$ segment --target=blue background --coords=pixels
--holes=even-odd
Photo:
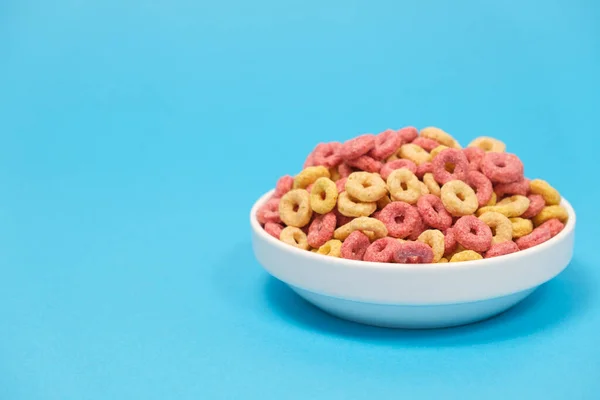
[[[598,262],[599,184],[588,175],[598,172],[600,81],[600,6],[594,0],[502,1],[287,1],[83,0],[1,0],[0,9],[0,399],[376,399],[380,398],[429,399],[600,399],[600,269]],[[442,127],[464,143],[481,134],[499,137],[524,160],[528,177],[545,177],[571,201],[579,214],[575,255],[571,267],[516,308],[485,323],[443,331],[407,332],[364,327],[332,318],[303,302],[262,270],[251,254],[248,209],[283,173],[296,173],[316,141],[344,140],[356,134],[405,125]]]

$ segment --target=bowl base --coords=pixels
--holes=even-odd
[[[468,324],[487,319],[508,309],[517,304],[534,291],[536,288],[530,289],[505,296],[481,301],[454,304],[428,305],[377,304],[347,300],[315,293],[294,286],[290,286],[295,292],[306,300],[328,313],[340,318],[368,325],[390,328],[423,329],[443,328]]]

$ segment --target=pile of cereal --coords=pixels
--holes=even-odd
[[[389,129],[377,135],[365,134],[342,143],[336,142],[318,144],[306,160],[303,170],[295,177],[283,176],[277,183],[274,195],[257,211],[257,218],[268,234],[292,246],[324,255],[371,262],[420,263],[458,262],[500,256],[526,249],[546,241],[561,231],[568,217],[567,211],[561,206],[559,193],[543,179],[525,179],[523,163],[517,156],[506,152],[504,142],[488,137],[476,138],[464,150],[455,139],[443,130],[433,127],[424,128],[419,133],[415,127],[406,127],[397,131]]]

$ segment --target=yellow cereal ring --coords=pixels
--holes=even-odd
[[[510,219],[512,226],[512,235],[515,240],[526,235],[533,231],[533,225],[532,220],[518,217],[514,217]]]
[[[310,197],[310,203],[312,210],[320,214],[325,214],[333,210],[336,205],[338,197],[337,185],[330,179],[322,176],[315,181],[312,187]]]
[[[431,155],[421,147],[412,143],[408,143],[410,144],[405,144],[401,146],[398,152],[399,156],[403,159],[407,159],[413,161],[415,164],[419,165],[426,162],[431,161]]]
[[[443,185],[441,189],[441,199],[444,206],[448,212],[454,216],[461,216],[473,214],[478,209],[478,201],[475,193],[472,188],[462,181],[458,180],[452,180]]]
[[[473,140],[467,147],[478,147],[487,152],[505,152],[506,146],[503,142],[493,138],[483,136],[485,137],[479,137]]]
[[[330,177],[331,180],[335,182],[341,178],[341,176],[338,170],[338,167],[333,167],[329,169]]]
[[[340,193],[338,197],[338,209],[341,214],[348,217],[355,217],[368,216],[375,212],[377,208],[376,202],[360,202],[352,198],[346,191],[345,191]]]
[[[385,195],[385,196],[378,200],[377,203],[377,209],[381,210],[382,209],[388,204],[392,201],[388,195]]]
[[[304,250],[308,250],[310,247],[307,241],[307,236],[301,229],[292,226],[288,226],[283,229],[280,235],[280,240],[285,243]]]
[[[431,150],[430,154],[432,159],[436,157],[441,151],[446,149],[450,147],[444,145],[440,145]]]
[[[449,262],[447,258],[442,257],[438,262],[439,263],[447,263]]]
[[[478,217],[479,216],[486,212],[491,211],[499,212],[509,218],[513,217],[517,217],[523,214],[527,209],[529,207],[530,201],[527,197],[519,195],[514,195],[500,201],[496,205],[492,206],[487,206],[480,208],[477,212]]]
[[[342,244],[341,240],[333,239],[328,241],[324,244],[316,251],[317,253],[334,257],[340,257],[341,255],[341,250]]]
[[[366,217],[359,217],[338,228],[334,232],[334,238],[343,241],[354,231],[359,230],[369,237],[370,241],[387,236],[388,231],[384,224],[380,221],[374,218]]]
[[[513,236],[513,224],[507,217],[500,213],[491,211],[483,213],[479,218],[481,220],[487,225],[491,228],[493,235],[492,243],[495,244],[504,242],[512,240]]]
[[[387,185],[389,191],[391,195],[391,199],[395,201],[403,201],[411,204],[415,204],[421,195],[421,183],[415,175],[409,170],[405,168],[400,168],[402,169],[395,170],[388,176]]]
[[[321,177],[329,178],[330,174],[329,170],[323,166],[312,166],[306,168],[297,175],[294,179],[293,185],[293,189],[304,189]]]
[[[530,182],[530,189],[531,193],[540,195],[544,198],[546,205],[560,205],[561,197],[558,191],[545,181],[540,179],[535,179]]]
[[[385,181],[377,174],[362,172],[354,172],[350,174],[345,184],[345,190],[350,196],[362,202],[376,202],[387,194],[387,189]]]
[[[434,229],[429,229],[431,230],[426,230],[419,235],[417,240],[426,244],[431,247],[433,251],[434,257],[432,262],[437,263],[443,257],[445,249],[445,245],[444,241],[445,239],[444,235],[441,231]]]
[[[423,195],[430,194],[429,190],[426,184],[425,183],[420,181],[420,187],[421,195]]]
[[[319,252],[318,251],[318,249],[313,248],[309,250],[312,252],[315,253]]]
[[[486,205],[487,206],[492,206],[496,205],[497,201],[497,196],[495,192],[492,192],[491,198],[490,199]]]
[[[480,253],[470,250],[465,250],[454,254],[449,261],[450,262],[459,262],[484,259],[483,258]]]
[[[420,136],[434,140],[443,145],[452,148],[461,148],[458,142],[450,135],[441,129],[434,127],[426,127],[421,130],[419,134]]]
[[[423,182],[427,187],[429,191],[429,193],[435,195],[439,197],[441,194],[441,189],[439,185],[435,179],[433,175],[433,173],[425,173],[423,177]]]
[[[293,189],[285,194],[281,199],[279,203],[279,212],[281,220],[288,226],[299,227],[303,227],[309,223],[311,219],[313,211],[310,205],[310,195],[305,189]]]
[[[568,219],[568,213],[565,208],[559,205],[550,205],[552,206],[547,206],[543,208],[541,212],[539,213],[532,219],[533,223],[536,227],[540,225],[550,219],[555,218],[559,219],[562,223],[566,223]]]

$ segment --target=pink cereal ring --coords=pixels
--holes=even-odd
[[[279,211],[279,198],[274,197],[269,200],[262,206],[258,210],[256,216],[259,223],[264,224],[268,222],[279,223],[281,222]]]
[[[388,263],[393,261],[395,253],[400,245],[399,241],[390,237],[384,237],[374,241],[367,249],[363,257],[363,261],[377,262]]]
[[[424,263],[430,263],[433,261],[434,255],[432,248],[426,244],[421,242],[406,242],[404,243],[399,243],[394,255],[394,261],[397,263],[407,264]]]
[[[428,152],[430,152],[441,144],[432,139],[423,137],[418,137],[411,142],[421,147]]]
[[[390,203],[383,208],[377,218],[384,223],[388,231],[388,235],[397,238],[404,238],[410,235],[418,224],[420,217],[416,209],[406,202],[396,201]]]
[[[456,236],[456,240],[466,249],[481,252],[487,251],[491,247],[493,234],[490,227],[483,222],[483,221],[472,215],[468,215],[458,219],[453,229]]]
[[[557,218],[553,218],[551,219],[550,219],[538,226],[538,228],[547,228],[550,232],[552,237],[556,236],[559,232],[563,230],[565,225],[558,219]]]
[[[485,154],[484,150],[478,147],[467,147],[462,150],[469,162],[469,170],[473,170],[480,171],[481,162]]]
[[[522,162],[516,155],[509,153],[487,152],[483,157],[481,164],[481,171],[494,183],[509,183],[522,180],[524,176],[524,167]]]
[[[419,165],[418,164],[417,170],[415,174],[419,179],[423,179],[424,174],[433,172],[433,164],[430,162],[425,162]]]
[[[444,236],[444,247],[445,245],[444,255],[448,255],[454,252],[456,249],[458,245],[454,231],[451,227],[445,231]]]
[[[345,190],[345,185],[348,178],[346,177],[344,177],[335,182],[338,193],[338,194],[344,192]]]
[[[466,156],[460,149],[449,148],[441,151],[432,161],[433,167],[433,174],[436,181],[442,185],[452,180],[460,180],[465,181],[466,179],[468,168],[468,161]],[[452,172],[450,172],[446,169],[449,164],[454,166]]]
[[[417,210],[418,218],[417,223],[415,227],[411,233],[408,237],[408,239],[413,241],[417,241],[419,236],[426,230],[429,229],[427,225],[418,213],[418,211]],[[414,209],[417,209],[417,206],[413,206]]]
[[[515,242],[509,240],[501,243],[493,244],[490,248],[485,254],[485,258],[490,258],[504,255],[512,253],[519,251],[519,248]]]
[[[266,222],[264,226],[264,230],[270,235],[277,239],[280,239],[280,235],[282,230],[283,230],[283,226],[281,224],[272,222]]]
[[[328,241],[332,239],[336,226],[337,219],[333,212],[321,215],[318,215],[310,225],[308,232],[307,239],[309,245],[314,248],[319,248]]]
[[[527,196],[529,189],[530,180],[525,178],[518,181],[509,183],[500,183],[495,185],[494,191],[499,199],[507,195],[518,195]]]
[[[343,163],[339,165],[338,169],[338,173],[339,173],[341,178],[347,178],[354,170],[352,167],[345,163]]]
[[[349,140],[342,144],[339,150],[339,154],[344,161],[355,159],[361,156],[365,155],[374,148],[375,144],[375,135],[371,134],[365,134]]]
[[[342,158],[339,153],[339,150],[342,144],[338,142],[332,142],[328,143],[319,143],[313,152],[313,161],[314,165],[323,166],[327,168],[331,168],[337,166],[342,162]]]
[[[530,200],[529,208],[528,206],[527,210],[521,215],[521,218],[525,218],[529,219],[534,217],[541,212],[541,211],[545,206],[545,201],[542,195],[535,194],[531,194],[526,197]]]
[[[402,139],[404,144],[405,143],[409,143],[413,141],[418,135],[418,130],[414,127],[410,126],[399,129],[397,132],[398,134]]]
[[[381,169],[383,164],[379,161],[367,155],[363,155],[355,159],[347,160],[346,163],[351,166],[370,173],[379,172]]]
[[[440,198],[432,194],[428,194],[420,197],[417,202],[417,208],[420,215],[425,223],[433,228],[443,231],[449,228],[452,224],[452,217],[450,214],[445,208]]]
[[[474,190],[480,207],[485,206],[490,200],[492,196],[493,192],[493,186],[491,182],[485,175],[480,172],[476,171],[469,171],[467,174],[467,182]]]
[[[294,180],[294,178],[289,175],[284,175],[286,176],[283,176],[278,180],[275,188],[274,197],[280,198],[292,189]]]
[[[544,227],[538,226],[531,233],[520,238],[515,241],[520,250],[524,250],[529,248],[540,244],[550,239],[552,236],[550,229],[548,227]]]
[[[389,157],[397,151],[403,142],[402,137],[395,131],[391,129],[387,129],[376,136],[375,141],[375,145],[373,149],[369,152],[369,156],[376,159],[381,160],[385,159]]]
[[[390,161],[383,165],[380,171],[380,175],[385,181],[393,171],[398,169],[405,168],[409,169],[413,173],[417,173],[417,168],[416,164],[412,161],[407,159],[396,159],[398,160]]]
[[[370,244],[369,238],[361,231],[354,231],[344,240],[341,249],[341,257],[347,259],[358,260],[362,260],[365,253]]]

